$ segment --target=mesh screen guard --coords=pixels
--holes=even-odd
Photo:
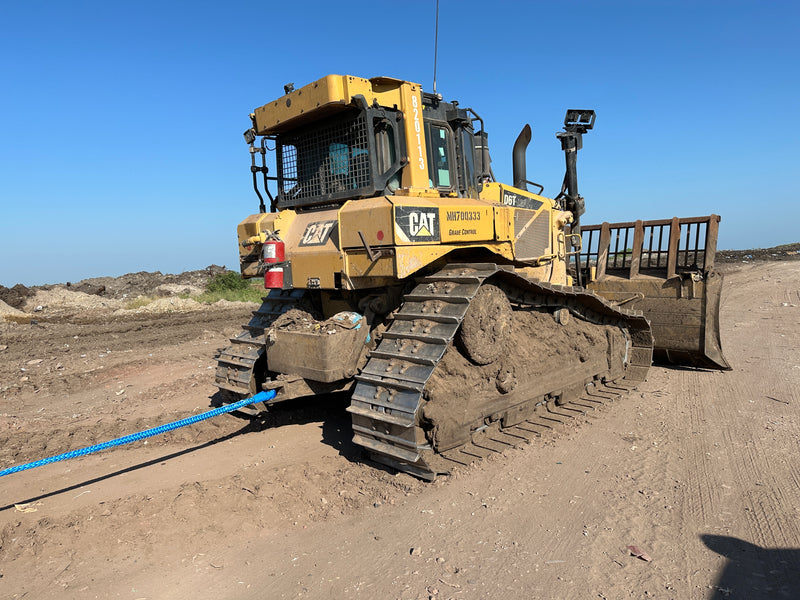
[[[372,195],[375,191],[373,183],[371,128],[365,111],[361,110],[341,114],[316,122],[310,127],[280,135],[277,142],[278,182],[279,189],[278,204],[283,207],[313,205],[333,200]]]

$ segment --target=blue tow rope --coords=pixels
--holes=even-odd
[[[25,470],[90,454],[103,450],[162,434],[172,430],[196,423],[222,414],[234,411],[257,402],[266,402],[273,399],[276,394],[275,389],[258,393],[251,397],[243,399],[235,403],[223,406],[204,413],[186,418],[109,441],[33,462],[4,469],[0,471],[0,477]]]

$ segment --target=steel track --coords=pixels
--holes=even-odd
[[[557,308],[563,307],[593,323],[620,326],[628,332],[627,364],[624,372],[613,381],[598,379],[588,382],[579,398],[557,407],[549,394],[526,400],[526,412],[537,415],[496,431],[507,439],[499,447],[509,446],[508,440],[525,440],[525,425],[536,427],[546,426],[549,420],[561,420],[588,410],[611,392],[618,394],[634,387],[645,378],[652,360],[653,340],[649,323],[641,314],[618,308],[592,292],[579,288],[560,286],[530,280],[512,271],[489,264],[452,264],[435,273],[417,280],[417,285],[404,301],[361,374],[356,377],[357,382],[348,411],[352,413],[354,442],[364,447],[374,460],[429,480],[448,469],[440,467],[442,457],[452,463],[462,463],[458,455],[481,457],[474,440],[437,456],[420,425],[425,386],[450,345],[478,289],[489,278],[505,291],[511,301],[523,306]]]

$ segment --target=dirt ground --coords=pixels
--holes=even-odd
[[[800,260],[765,262],[734,257],[721,267],[726,274],[721,320],[723,349],[734,370],[726,373],[655,367],[637,392],[522,448],[508,450],[428,484],[362,461],[350,438],[346,397],[277,406],[264,418],[226,415],[149,440],[0,478],[0,597],[33,599],[360,598],[435,599],[528,598],[800,598]],[[26,312],[0,321],[0,468],[47,457],[204,411],[217,402],[213,380],[214,354],[248,317],[253,306],[224,303],[204,308],[191,301],[165,298],[151,311],[123,309],[105,281],[76,292],[58,287],[25,295],[17,308]],[[634,557],[626,546],[639,546],[652,561]]]

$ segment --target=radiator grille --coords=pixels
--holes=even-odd
[[[514,216],[515,235],[516,239],[515,252],[516,258],[520,260],[528,260],[538,258],[549,253],[550,239],[549,213],[545,211],[540,212],[531,223],[530,212],[517,209]]]

